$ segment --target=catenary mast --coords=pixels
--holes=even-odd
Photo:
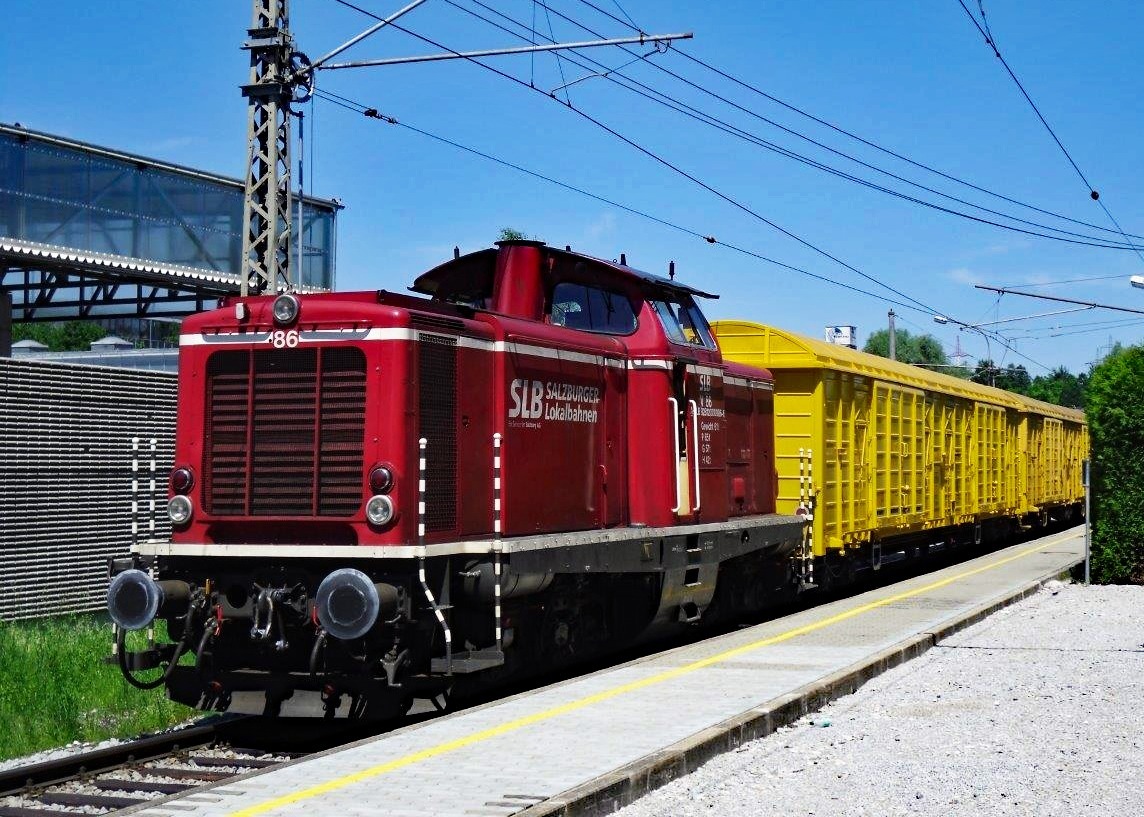
[[[288,28],[288,0],[254,0],[253,23],[248,32],[250,39],[242,46],[250,52],[250,82],[241,88],[248,100],[247,159],[244,202],[241,295],[291,288],[290,253],[290,213],[289,162],[291,102],[294,96],[293,85],[287,78],[293,52],[293,40]]]
[[[289,0],[253,0],[253,21],[243,48],[250,52],[250,77],[242,92],[248,101],[247,155],[243,226],[243,243],[240,294],[244,296],[271,291],[290,291],[299,284],[299,270],[291,270],[291,220],[290,160],[292,104],[307,101],[313,93],[315,71],[322,68],[337,69],[560,50],[624,44],[653,45],[658,52],[673,40],[691,38],[691,33],[640,36],[581,42],[437,54],[381,60],[328,64],[331,59],[427,1],[413,0],[386,18],[374,17],[378,22],[313,62],[297,49],[289,29]],[[302,229],[300,208],[297,228]]]

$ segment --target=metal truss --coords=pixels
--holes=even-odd
[[[121,272],[79,271],[73,266],[58,268],[0,267],[0,290],[11,296],[12,320],[18,322],[101,319],[120,317],[185,316],[214,307],[221,296],[233,292],[233,288],[204,282],[163,283],[125,275]]]
[[[288,30],[288,0],[254,0],[253,22],[244,48],[250,52],[250,82],[241,89],[248,100],[248,162],[245,184],[241,295],[291,288],[290,265],[290,107],[293,85],[287,78],[293,52],[293,40]]]

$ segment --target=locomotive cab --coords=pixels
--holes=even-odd
[[[596,480],[595,496],[602,512],[589,520],[601,526],[624,524],[653,527],[723,521],[734,515],[774,512],[774,469],[769,463],[772,405],[767,372],[732,364],[736,387],[746,387],[745,398],[734,400],[735,418],[729,418],[724,394],[726,369],[710,326],[696,300],[718,297],[673,280],[647,273],[626,265],[547,247],[541,242],[515,241],[453,260],[419,277],[411,289],[444,304],[487,305],[499,325],[510,325],[512,340],[558,345],[572,358],[577,351],[596,356],[596,370],[619,369],[582,386],[599,389],[604,401],[619,404],[609,415],[603,441],[607,457],[595,457],[596,476],[574,474],[573,481]],[[536,422],[554,381],[535,369],[540,380],[510,366],[500,385],[508,394],[507,415],[517,435],[506,434],[507,461],[512,461],[513,449],[545,448]],[[555,462],[542,462],[523,481],[537,486],[569,483]],[[510,510],[506,514],[510,531],[527,532],[526,515]],[[728,453],[736,456],[737,479],[728,478]],[[560,444],[560,450],[578,450],[583,447],[573,437]],[[506,503],[521,497],[506,485]],[[623,417],[622,430],[612,425],[612,416]],[[734,442],[727,437],[729,424],[737,430]],[[528,321],[533,325],[511,324],[511,317]],[[544,529],[533,520],[534,531]]]

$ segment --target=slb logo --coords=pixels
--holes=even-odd
[[[541,417],[543,413],[544,384],[540,381],[514,379],[510,385],[510,398],[512,402],[508,415],[509,418],[523,418],[528,419]]]

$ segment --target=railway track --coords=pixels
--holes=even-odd
[[[300,753],[232,748],[228,743],[239,734],[239,725],[244,719],[221,719],[216,723],[202,725],[0,772],[0,817],[43,817],[70,813],[107,814],[278,764],[299,757]]]
[[[271,767],[319,751],[440,715],[439,711],[416,711],[399,720],[379,727],[368,723],[306,719],[303,731],[289,725],[298,719],[266,720],[254,717],[221,717],[213,722],[49,761],[0,771],[0,817],[41,817],[64,814],[108,814]],[[855,586],[811,600],[805,599],[773,608],[757,620],[779,616],[916,575],[924,574],[973,556],[987,549],[975,547],[939,556],[923,564],[897,563]],[[463,700],[461,708],[483,704],[659,651],[674,645],[658,643],[637,647],[555,673],[547,673]],[[759,621],[751,621],[712,628],[673,642],[675,646],[709,639]]]

